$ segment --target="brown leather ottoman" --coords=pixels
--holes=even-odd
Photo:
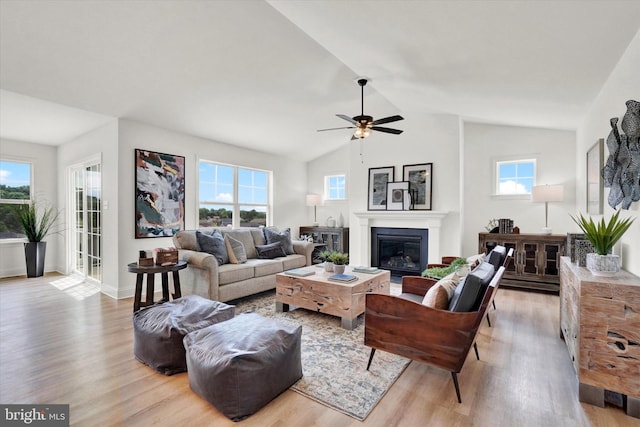
[[[248,313],[236,317],[230,320],[187,334],[184,339],[190,387],[227,417],[235,421],[241,420],[255,413],[302,377],[301,352],[301,339],[302,327],[263,317],[255,313]]]
[[[190,332],[233,318],[235,313],[235,307],[216,301],[209,300],[196,295],[190,295],[172,301],[142,309],[133,314],[134,343],[134,355],[136,359],[162,374],[171,375],[187,370],[183,340],[184,336]]]

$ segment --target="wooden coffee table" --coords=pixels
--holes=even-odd
[[[315,274],[303,277],[296,277],[281,273],[276,274],[276,311],[281,312],[289,311],[289,306],[294,306],[336,316],[341,318],[341,327],[351,330],[356,326],[358,316],[365,312],[365,294],[370,293],[379,293],[390,294],[390,272],[385,270],[373,274],[359,273],[353,273],[349,266],[344,274],[351,274],[359,277],[356,281],[345,283],[329,280],[328,277],[334,274],[310,265],[309,269],[315,269]]]

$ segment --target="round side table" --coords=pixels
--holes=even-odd
[[[187,268],[187,262],[180,260],[176,264],[165,266],[154,265],[152,266],[141,266],[136,262],[128,264],[128,271],[137,274],[133,312],[137,312],[141,307],[146,307],[154,304],[154,294],[155,280],[154,278],[156,273],[161,273],[163,297],[160,302],[165,302],[170,300],[168,281],[168,273],[172,271],[175,292],[171,296],[173,300],[181,297],[180,283],[178,271]],[[141,301],[143,279],[145,274],[147,275],[146,298],[144,302]]]

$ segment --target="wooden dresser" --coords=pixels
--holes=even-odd
[[[626,395],[627,414],[640,419],[640,278],[623,270],[614,277],[598,277],[591,274],[588,269],[578,266],[570,261],[570,257],[561,257],[560,290],[560,333],[566,344],[579,381],[579,401],[603,407],[606,390]]]

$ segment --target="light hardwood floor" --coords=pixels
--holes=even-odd
[[[496,296],[497,311],[490,310],[493,328],[483,322],[477,342],[482,360],[476,361],[472,351],[459,377],[463,403],[458,405],[449,373],[413,361],[364,422],[360,422],[291,391],[285,392],[253,416],[234,424],[189,389],[187,373],[168,377],[158,374],[135,360],[132,354],[132,299],[114,300],[98,293],[82,299],[70,295],[73,288],[62,290],[48,284],[61,276],[49,275],[40,279],[12,278],[0,280],[0,403],[69,403],[71,425],[183,426],[463,426],[640,426],[640,420],[626,416],[621,409],[614,407],[599,408],[580,403],[577,398],[577,382],[564,343],[559,337],[557,296],[501,288]]]

